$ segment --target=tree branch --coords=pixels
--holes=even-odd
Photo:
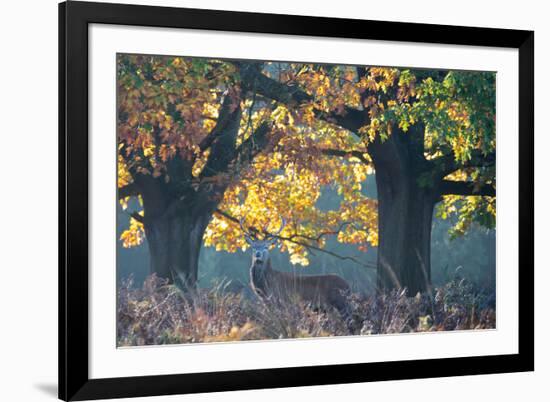
[[[201,152],[203,152],[211,146],[216,139],[221,134],[222,130],[220,129],[221,125],[216,124],[216,125],[207,136],[202,139],[199,144],[199,149],[200,147]]]
[[[340,233],[344,227],[350,225],[355,228],[357,229],[357,227],[351,222],[346,221],[346,222],[341,223],[338,229],[337,230],[321,232],[317,237],[306,236],[306,235],[296,233],[290,236],[288,239],[293,240],[298,237],[301,238],[312,241],[318,242],[325,236],[332,235],[336,235]]]
[[[288,237],[277,235],[272,234],[265,231],[261,231],[251,226],[250,231],[256,234],[263,234],[264,236],[268,235],[271,237],[276,238],[280,240],[287,241],[304,247],[311,251],[312,250],[324,253],[341,260],[348,260],[364,267],[372,269],[376,269],[376,263],[368,261],[367,262],[363,262],[356,258],[351,256],[343,256],[334,252],[303,242],[294,239],[297,237],[307,238],[308,237],[297,234]],[[224,217],[229,220],[235,223],[240,225],[240,221],[238,219],[223,211],[218,209],[217,208],[214,212],[219,215]],[[322,235],[331,234],[327,232]],[[340,227],[342,228],[345,224]]]
[[[475,183],[459,181],[443,180],[439,186],[439,191],[440,195],[451,195],[474,196],[489,196],[493,197],[496,196],[496,191],[494,186],[489,184],[484,184],[477,188]]]
[[[131,196],[136,196],[140,194],[138,187],[133,181],[132,183],[130,183],[125,186],[118,188],[118,198],[121,199]]]
[[[366,164],[370,164],[371,162],[365,157],[363,152],[355,150],[351,150],[349,151],[345,150],[333,149],[321,149],[321,153],[325,154],[325,155],[342,157],[346,158],[347,157],[355,157],[362,161],[362,162]]]
[[[227,94],[224,99],[220,108],[218,118],[214,127],[208,135],[199,143],[199,147],[201,151],[208,149],[214,142],[214,141],[224,133],[227,127],[232,121],[236,110],[231,111],[232,106],[232,102],[229,96]]]
[[[143,224],[144,222],[144,217],[137,212],[138,211],[134,211],[132,212],[127,212],[127,213],[130,217]]]
[[[237,136],[239,129],[242,111],[240,105],[234,106],[230,96],[226,95],[219,112],[218,122],[211,132],[200,144],[201,149],[210,147],[211,151],[208,159],[201,173],[200,178],[211,177],[227,170],[227,168],[233,160],[236,152],[235,146]]]
[[[268,134],[270,131],[270,127],[267,122],[263,122],[236,150],[236,156],[240,161],[242,163],[247,164],[251,162],[255,156],[263,150],[266,146],[268,142]]]
[[[298,87],[287,85],[266,76],[256,69],[252,68],[248,68],[246,64],[238,62],[233,63],[240,69],[241,78],[255,81],[255,88],[258,93],[263,96],[292,107],[310,102],[314,100],[314,98]],[[336,124],[354,133],[355,133],[369,121],[368,114],[363,111],[348,107],[344,107],[344,114],[331,113],[327,113],[317,110],[315,112],[316,117],[332,124]]]
[[[485,155],[479,150],[473,150],[469,160],[463,163],[456,161],[453,152],[431,160],[429,161],[437,170],[441,172],[441,176],[444,177],[458,170],[466,168],[495,166],[496,160],[496,154],[493,152]]]

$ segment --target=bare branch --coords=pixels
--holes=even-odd
[[[262,230],[259,230],[253,227],[247,228],[251,233],[261,234],[265,236],[270,236],[277,239],[290,242],[304,247],[311,251],[313,250],[327,254],[341,260],[348,260],[364,267],[372,269],[376,269],[376,264],[370,261],[364,262],[354,257],[350,256],[343,256],[334,252],[303,242],[294,239],[297,237],[307,238],[307,236],[296,234],[288,237],[277,235],[272,234]],[[224,217],[229,220],[237,224],[241,224],[238,219],[223,211],[218,209],[217,208],[214,212],[219,215]],[[344,223],[341,228],[346,225]],[[324,234],[328,236],[328,232]]]

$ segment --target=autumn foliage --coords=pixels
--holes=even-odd
[[[147,237],[155,271],[168,279],[179,276],[184,285],[193,287],[197,279],[198,239],[205,246],[234,253],[248,248],[238,221],[257,232],[272,233],[282,216],[288,224],[279,236],[281,249],[289,254],[291,263],[308,266],[311,250],[324,250],[328,237],[356,247],[359,252],[378,246],[379,288],[411,288],[412,295],[429,289],[430,275],[429,243],[433,210],[440,218],[458,217],[452,231],[453,236],[465,234],[473,222],[493,228],[496,220],[495,173],[495,73],[428,70],[370,66],[351,66],[305,63],[257,62],[143,55],[119,55],[117,60],[118,88],[118,183],[121,206],[126,210],[131,196],[137,197],[143,209],[128,212],[131,216],[129,228],[119,235],[124,247],[139,246]],[[340,205],[328,211],[319,207],[319,199],[327,189],[338,192]],[[368,175],[376,174],[378,198],[368,198],[364,186]],[[188,238],[189,233],[199,234],[197,238]]]
[[[360,88],[368,83],[353,85],[349,83],[339,88],[332,87],[328,76],[321,75],[311,66],[302,66],[303,72],[293,72],[298,66],[288,66],[288,77],[303,83],[307,91],[321,95],[323,100],[295,109],[264,99],[239,99],[232,86],[237,78],[236,69],[231,63],[212,60],[207,62],[197,59],[142,56],[126,56],[119,63],[119,187],[124,188],[133,181],[128,169],[170,182],[167,166],[174,159],[181,158],[193,163],[192,176],[196,186],[223,181],[228,182],[219,210],[232,217],[245,217],[250,226],[272,230],[269,222],[275,222],[284,215],[288,223],[283,234],[283,250],[287,250],[293,263],[308,265],[307,243],[323,248],[326,234],[337,234],[339,241],[355,244],[362,250],[377,245],[377,224],[376,201],[366,197],[361,190],[366,177],[373,172],[361,143],[350,136],[347,130],[315,118],[315,112],[321,109],[331,112],[358,98]],[[237,143],[241,144],[265,121],[271,126],[272,143],[245,169],[240,168],[238,159],[231,170],[199,179],[211,151],[201,147],[214,127],[224,97],[229,97],[243,109]],[[220,213],[214,215],[205,233],[204,245],[232,252],[247,247],[238,225]],[[320,211],[315,204],[326,185],[335,188],[342,196],[340,209],[332,211]],[[124,247],[140,245],[144,238],[142,224],[132,217],[129,229],[121,234]],[[325,152],[333,149],[349,151],[349,158],[336,157]],[[123,197],[120,204],[125,208],[129,198]]]

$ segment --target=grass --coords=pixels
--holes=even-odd
[[[235,293],[228,290],[227,284],[221,284],[211,289],[201,289],[192,294],[183,295],[177,288],[152,275],[146,279],[141,288],[135,288],[131,279],[124,281],[118,291],[117,316],[117,346],[130,346],[256,340],[402,333],[435,331],[495,329],[496,319],[494,298],[477,290],[473,284],[462,278],[457,277],[442,287],[435,288],[431,294],[419,294],[415,297],[406,297],[404,290],[366,297],[356,294],[350,295],[348,299],[352,314],[352,325],[346,325],[336,311],[318,311],[298,300],[278,306],[263,303],[255,297],[251,298],[242,293]]]

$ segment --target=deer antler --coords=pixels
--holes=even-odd
[[[251,233],[245,228],[244,224],[247,214],[245,214],[239,221],[240,226],[245,236],[245,240],[250,244],[258,237],[255,234]]]
[[[247,214],[246,214],[241,218],[239,220],[239,225],[245,236],[245,239],[249,244],[258,239],[257,233],[252,233],[246,228],[244,224]],[[276,237],[280,234],[286,225],[286,221],[284,217],[280,216],[281,220],[281,225],[277,232],[272,234],[267,233],[267,228],[268,224],[265,225],[262,231],[264,234],[264,240],[272,239],[272,241],[276,241]]]
[[[280,234],[286,225],[286,220],[280,215],[279,215],[281,219],[281,225],[277,232],[274,235],[276,236]]]
[[[272,234],[269,234],[268,236],[271,240],[272,244],[274,244],[276,242],[277,238],[276,238],[282,231],[286,225],[286,220],[280,215],[279,215],[281,219],[281,225],[277,232]]]

